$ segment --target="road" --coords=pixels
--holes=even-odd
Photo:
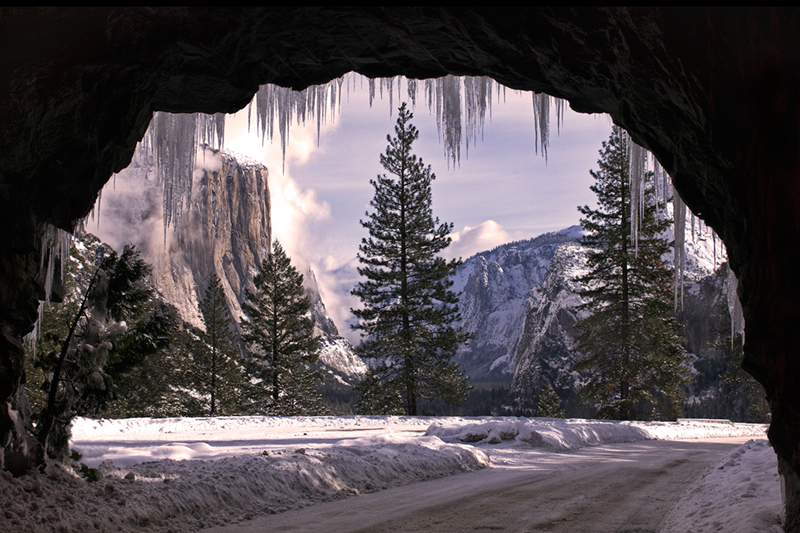
[[[600,446],[560,454],[509,448],[491,450],[493,466],[480,471],[419,483],[336,501],[323,503],[235,525],[204,530],[208,533],[314,532],[454,532],[477,531],[533,532],[657,532],[669,511],[693,482],[713,463],[747,438],[696,441],[650,441]]]

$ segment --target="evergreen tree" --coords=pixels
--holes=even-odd
[[[201,392],[209,396],[209,413],[212,417],[219,412],[226,414],[235,414],[239,409],[239,400],[241,384],[241,373],[235,357],[236,340],[231,327],[231,319],[223,287],[217,275],[213,274],[210,280],[203,300],[200,304],[200,309],[204,319],[206,330],[198,333],[201,342],[197,343],[194,360],[199,373],[198,385]]]
[[[77,411],[79,416],[90,417],[106,417],[119,416],[122,411],[127,416],[156,416],[142,408],[141,412],[131,413],[136,405],[149,407],[149,402],[157,403],[156,383],[163,381],[183,387],[184,383],[175,383],[183,374],[177,366],[173,366],[169,356],[172,350],[176,333],[181,323],[180,315],[174,306],[165,302],[154,294],[153,298],[139,305],[127,323],[129,330],[115,341],[103,371],[114,381],[104,395],[96,395],[81,402]],[[154,372],[154,365],[163,368],[161,375]]]
[[[628,138],[616,125],[600,153],[599,171],[589,171],[596,181],[590,188],[597,194],[599,208],[578,207],[582,215],[581,224],[585,232],[583,243],[589,250],[587,257],[588,274],[577,279],[585,289],[579,293],[587,300],[581,308],[592,313],[579,323],[578,350],[586,357],[574,368],[585,373],[583,393],[595,406],[599,417],[622,419],[674,418],[680,411],[680,387],[687,379],[684,354],[679,333],[681,327],[672,315],[672,273],[665,259],[671,245],[663,236],[671,221],[657,218],[652,179],[645,186],[645,203],[640,224],[637,251],[631,240],[631,209],[629,171]]]
[[[376,374],[374,369],[369,368],[365,377],[355,388],[359,395],[354,409],[357,414],[370,415],[395,415],[404,414],[403,401],[399,391],[395,388],[387,388],[385,383]]]
[[[61,305],[57,306],[52,314],[55,321],[45,320],[39,351],[34,360],[34,366],[43,371],[44,381],[40,388],[47,396],[40,398],[40,409],[35,417],[37,421],[36,432],[39,445],[36,461],[43,464],[46,454],[56,458],[64,457],[67,448],[71,421],[77,414],[91,414],[111,398],[115,387],[115,380],[106,365],[120,362],[112,356],[113,346],[129,330],[126,321],[136,317],[138,308],[153,297],[153,290],[145,281],[151,270],[133,246],[127,244],[120,255],[91,236],[86,236],[95,254],[93,264],[70,273],[68,286],[71,290]]]
[[[303,287],[303,277],[291,264],[280,244],[276,239],[272,251],[262,263],[260,270],[254,279],[255,292],[246,291],[247,300],[242,307],[249,318],[242,321],[245,346],[250,358],[249,363],[250,371],[260,383],[254,391],[253,411],[276,415],[301,415],[322,414],[325,410],[318,387],[323,377],[321,370],[314,368],[318,358],[319,338],[313,335],[314,324],[309,315],[310,304]]]
[[[168,344],[157,351],[147,354],[138,365],[121,377],[118,390],[118,399],[110,403],[103,416],[116,418],[133,417],[151,417],[200,416],[208,413],[208,406],[201,399],[201,393],[196,388],[193,369],[193,355],[201,341],[188,324],[182,322],[175,306],[168,305],[167,309],[175,323],[168,337]]]
[[[376,190],[370,205],[376,212],[365,214],[370,219],[360,222],[370,234],[359,247],[360,275],[367,278],[353,289],[352,294],[361,298],[364,308],[352,311],[360,321],[354,328],[362,330],[361,355],[374,361],[376,374],[390,396],[399,391],[404,399],[406,414],[417,415],[417,398],[438,396],[451,403],[461,403],[467,391],[466,379],[456,363],[450,362],[458,347],[469,337],[454,325],[459,319],[457,306],[458,296],[450,289],[452,282],[448,278],[460,264],[459,260],[446,261],[436,255],[449,245],[452,224],[441,224],[432,215],[431,181],[436,177],[411,150],[411,145],[419,136],[417,129],[409,122],[412,117],[404,102],[399,109],[394,138],[387,136],[389,144],[380,158],[381,165],[395,177],[379,176],[370,182]]]
[[[561,407],[561,399],[553,389],[549,382],[545,382],[544,386],[541,389],[538,399],[536,417],[564,418],[565,414],[564,410]]]

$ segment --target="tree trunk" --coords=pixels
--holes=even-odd
[[[621,196],[621,229],[622,287],[622,348],[621,359],[622,375],[620,381],[620,400],[619,419],[624,420],[630,419],[629,398],[629,381],[627,376],[630,363],[630,321],[628,265],[628,243],[627,239],[630,232],[627,224],[628,214],[628,207],[626,203],[626,177],[624,171],[620,174]]]

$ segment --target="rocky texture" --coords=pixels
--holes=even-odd
[[[535,413],[541,388],[546,383],[550,383],[564,402],[568,416],[592,416],[593,412],[586,412],[577,399],[581,377],[570,370],[581,355],[575,351],[577,322],[587,315],[576,308],[584,302],[578,293],[581,288],[573,279],[586,273],[586,249],[576,242],[564,242],[554,251],[544,281],[528,291],[519,321],[521,329],[515,334],[519,341],[510,361],[513,372],[509,408],[514,412]],[[691,215],[687,215],[687,230],[684,280],[686,309],[678,315],[687,322],[688,351],[702,358],[719,322],[720,309],[715,309],[724,297],[723,289],[714,272],[726,258],[723,250],[716,251],[711,232],[691,222]],[[575,241],[580,234],[578,226],[552,235],[572,235]],[[667,238],[672,241],[671,229]]]
[[[453,290],[460,291],[459,308],[462,317],[461,326],[474,337],[467,344],[459,348],[455,359],[472,381],[508,381],[514,374],[515,358],[525,322],[528,294],[534,288],[542,284],[548,274],[554,253],[561,243],[577,239],[581,234],[580,227],[575,226],[562,231],[545,234],[533,239],[501,245],[492,250],[480,253],[465,260],[455,273]]]
[[[577,293],[580,288],[573,278],[586,274],[586,250],[577,242],[567,242],[559,246],[552,259],[547,276],[542,284],[530,291],[527,301],[524,325],[518,349],[513,359],[515,371],[510,396],[515,403],[514,408],[526,410],[535,413],[540,392],[545,383],[549,383],[563,400],[570,401],[577,393],[580,377],[570,369],[578,360],[579,355],[575,349],[576,323],[587,315],[576,310],[583,300]]]
[[[114,187],[106,188],[99,214],[101,219],[97,229],[100,236],[119,250],[125,242],[133,242],[141,251],[144,259],[153,266],[153,284],[168,302],[176,306],[184,319],[201,328],[203,323],[198,304],[205,297],[205,290],[212,275],[218,276],[225,291],[231,316],[238,322],[242,313],[240,302],[245,300],[245,289],[253,290],[253,276],[270,249],[271,240],[268,171],[262,164],[233,154],[206,149],[198,154],[198,164],[194,174],[191,203],[177,227],[163,228],[161,184],[156,183],[154,164],[139,150],[131,165],[115,177]]]
[[[327,375],[326,378],[346,387],[352,387],[358,384],[367,372],[367,366],[355,352],[353,345],[346,339],[339,335],[338,329],[325,308],[314,273],[309,269],[304,275],[304,287],[311,304],[311,316],[315,323],[315,334],[320,337],[320,350],[319,361]]]
[[[512,88],[541,91],[569,100],[574,110],[608,113],[640,144],[650,149],[667,169],[688,206],[718,232],[726,244],[737,276],[747,325],[746,368],[765,385],[774,417],[769,436],[787,477],[787,530],[800,531],[800,277],[795,275],[800,249],[783,243],[800,241],[800,98],[798,8],[709,9],[591,8],[466,9],[462,8],[99,8],[93,9],[3,8],[0,14],[0,195],[0,258],[0,392],[6,407],[0,410],[0,445],[17,438],[11,413],[24,372],[19,338],[32,328],[37,298],[42,296],[38,238],[47,222],[68,229],[92,207],[98,191],[113,172],[125,167],[154,110],[219,112],[237,110],[248,103],[259,84],[269,82],[296,88],[327,81],[351,70],[370,76],[436,77],[447,73],[487,75]]]
[[[98,231],[118,248],[125,242],[135,243],[148,263],[153,265],[153,284],[168,302],[176,306],[183,319],[198,327],[204,327],[199,305],[211,276],[216,273],[224,288],[229,310],[237,325],[242,316],[241,304],[246,298],[246,290],[254,290],[252,280],[270,249],[271,238],[268,169],[260,163],[230,152],[206,149],[199,153],[193,183],[190,206],[177,226],[164,229],[160,184],[156,183],[154,163],[141,151],[137,151],[132,164],[114,178],[114,186],[104,189]],[[326,371],[353,386],[367,369],[348,341],[340,336],[322,301],[313,271],[304,273],[304,284],[312,305],[311,314],[317,326],[316,333],[322,338],[320,360]]]

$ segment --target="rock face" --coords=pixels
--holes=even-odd
[[[458,305],[462,317],[461,326],[474,337],[467,345],[460,348],[455,359],[473,381],[508,381],[514,374],[515,358],[525,322],[528,293],[535,287],[541,285],[548,273],[553,255],[560,244],[580,237],[581,231],[579,225],[554,233],[549,233],[533,239],[501,245],[490,251],[480,253],[464,261],[455,274],[453,290],[462,292]]]
[[[198,154],[198,167],[194,174],[191,204],[176,227],[163,228],[161,186],[155,183],[153,162],[138,153],[132,164],[115,178],[114,188],[106,191],[100,210],[99,235],[118,249],[123,242],[134,242],[154,269],[154,284],[168,302],[176,306],[185,320],[200,328],[203,324],[198,304],[212,275],[218,276],[225,291],[231,316],[239,321],[246,288],[253,291],[252,279],[261,262],[270,249],[271,240],[268,171],[262,164],[233,154],[205,149],[204,153]]]
[[[576,242],[567,242],[560,245],[554,255],[544,282],[530,291],[527,299],[522,334],[514,359],[514,373],[510,395],[515,409],[535,412],[540,391],[545,383],[550,383],[554,389],[568,405],[575,396],[580,379],[577,373],[571,372],[571,367],[577,362],[579,355],[575,349],[576,323],[587,315],[576,309],[584,301],[577,293],[580,289],[574,278],[586,273],[586,259],[585,248]]]
[[[160,186],[154,182],[154,164],[138,152],[132,164],[115,178],[114,188],[105,191],[99,215],[105,222],[99,224],[100,234],[118,247],[125,241],[136,243],[146,261],[153,265],[153,283],[167,302],[175,305],[184,320],[198,327],[204,327],[199,305],[212,274],[218,275],[225,292],[229,310],[237,325],[242,316],[241,304],[246,298],[246,290],[254,290],[253,279],[271,246],[270,203],[267,167],[240,154],[206,149],[198,157],[193,182],[191,204],[175,227],[164,230]],[[322,301],[313,271],[304,274],[305,287],[312,304],[311,314],[321,339],[320,361],[327,372],[347,385],[355,385],[367,369],[348,341],[340,336]]]
[[[787,481],[787,530],[800,531],[800,277],[796,276],[800,248],[786,244],[800,241],[800,116],[800,78],[796,52],[800,47],[800,8],[545,8],[506,9],[492,8],[97,8],[91,9],[3,8],[0,14],[0,124],[0,228],[0,403],[0,442],[8,453],[30,454],[14,413],[24,372],[24,352],[19,339],[32,328],[46,278],[41,267],[41,240],[48,222],[68,231],[90,211],[98,192],[113,173],[126,167],[155,110],[178,112],[233,112],[248,104],[260,83],[273,83],[298,88],[325,82],[353,70],[371,77],[405,75],[421,79],[449,74],[487,75],[512,88],[543,92],[567,99],[580,112],[606,112],[641,145],[651,150],[671,176],[686,204],[722,236],[738,279],[748,333],[744,365],[767,389],[773,416],[770,437]]]

